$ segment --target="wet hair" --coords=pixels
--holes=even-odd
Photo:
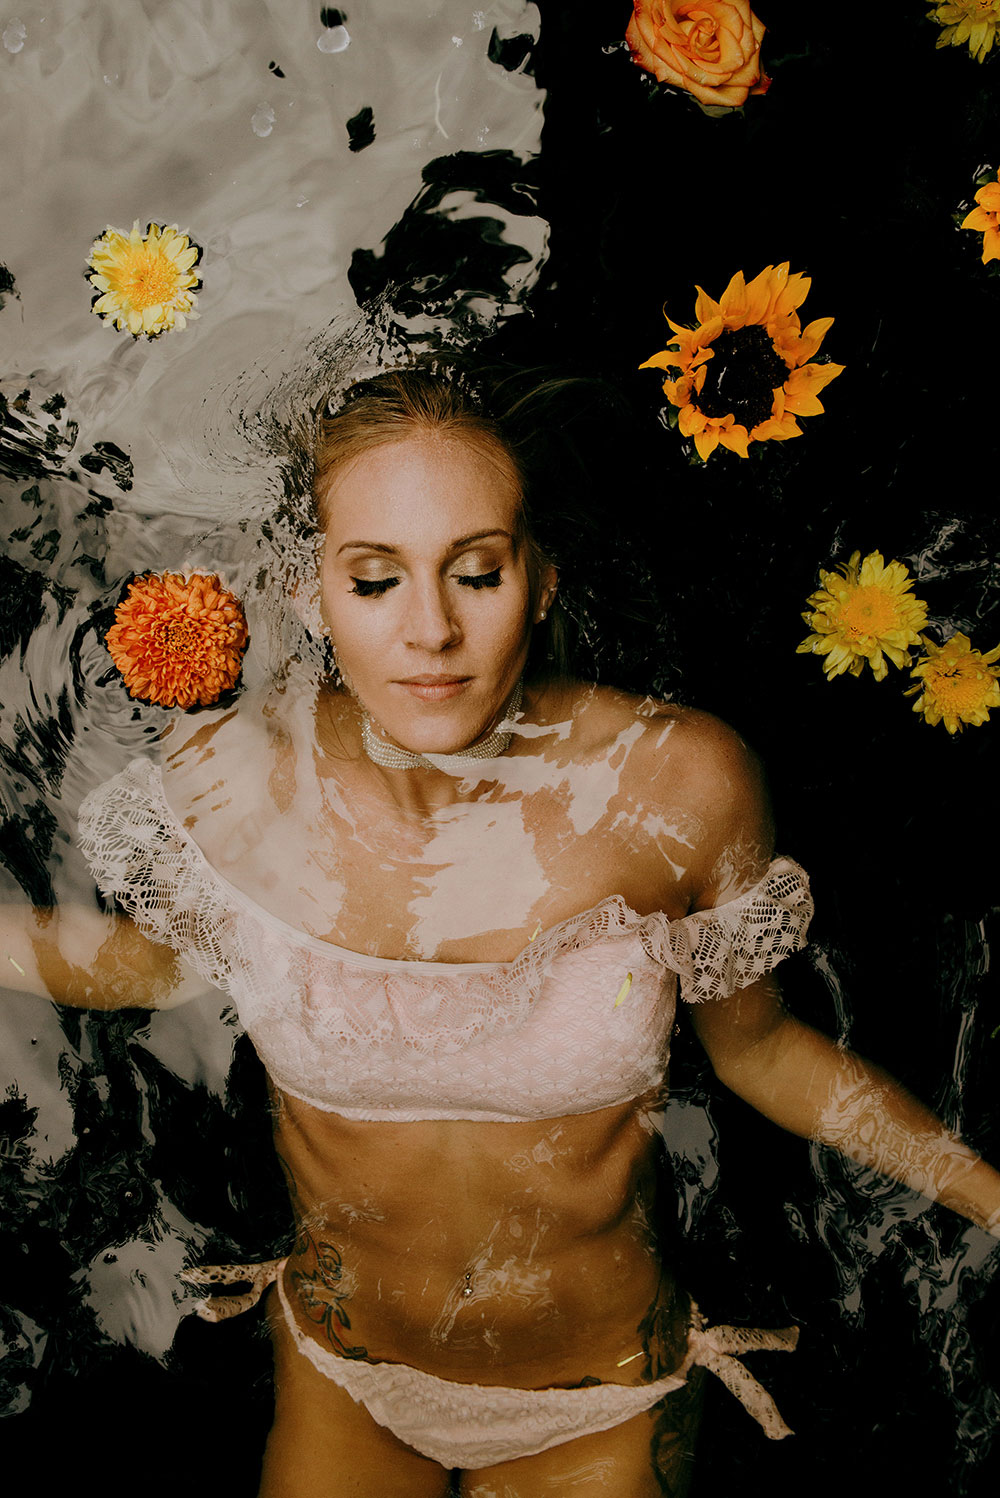
[[[409,365],[358,381],[324,407],[316,420],[312,490],[317,522],[323,528],[325,496],[335,471],[380,446],[424,435],[466,442],[513,481],[521,496],[520,524],[533,583],[548,562],[559,570],[559,590],[545,622],[534,630],[528,674],[598,679],[604,657],[617,654],[622,632],[602,619],[598,599],[624,593],[611,474],[602,487],[601,463],[593,463],[595,444],[615,450],[614,429],[620,425],[622,400],[603,380],[538,370],[475,363],[466,356],[437,354],[418,358]],[[613,588],[601,587],[599,572],[617,569]],[[625,585],[624,594],[634,604],[636,594]]]

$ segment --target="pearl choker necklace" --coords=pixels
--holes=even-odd
[[[391,769],[446,768],[452,764],[460,766],[463,761],[492,758],[502,755],[510,745],[512,734],[501,730],[499,724],[480,740],[468,748],[454,753],[430,754],[416,754],[388,742],[377,733],[368,714],[364,713],[362,724],[362,740],[365,753],[372,762],[382,767]],[[507,721],[519,712],[522,700],[522,684],[519,680],[501,715],[500,723]]]

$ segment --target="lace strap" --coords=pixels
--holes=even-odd
[[[196,1304],[195,1313],[202,1320],[217,1323],[243,1313],[257,1304],[268,1287],[277,1281],[288,1259],[280,1258],[247,1265],[224,1264],[193,1267],[180,1271],[178,1278],[191,1286],[207,1289],[214,1286],[247,1286],[246,1291],[234,1291],[207,1296]]]
[[[682,998],[691,1003],[727,996],[755,981],[804,945],[814,908],[805,871],[791,860],[783,858],[773,861],[758,884],[728,903],[672,921],[664,917],[650,917],[644,932],[644,944],[653,957],[680,974]]]
[[[707,1326],[695,1324],[689,1335],[689,1351],[684,1370],[693,1363],[715,1374],[761,1426],[769,1439],[780,1439],[793,1433],[782,1417],[772,1397],[739,1359],[746,1353],[759,1350],[793,1351],[797,1345],[800,1330],[795,1326],[770,1330],[741,1328],[726,1324]],[[703,1320],[695,1310],[696,1320]]]

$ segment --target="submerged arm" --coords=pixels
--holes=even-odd
[[[180,960],[170,947],[150,941],[126,917],[73,903],[45,909],[25,904],[0,904],[0,986],[45,997],[69,1006],[109,1010],[125,1007],[148,1008],[172,1008],[205,991],[207,982]]]
[[[774,980],[763,979],[725,999],[691,1007],[693,1023],[721,1082],[776,1124],[798,1135],[821,1142],[947,1206],[1000,1237],[1000,1174],[979,1158],[884,1070],[836,1043],[783,1010]]]
[[[764,977],[726,997],[691,1006],[692,1021],[721,1082],[771,1120],[795,1134],[824,1143],[950,1207],[1000,1237],[1000,1175],[944,1127],[942,1123],[884,1070],[843,1048],[784,1010],[775,980]],[[723,905],[757,883],[771,856],[772,834],[766,794],[756,760],[730,731],[712,721],[698,723],[698,741],[688,759],[691,794],[705,832],[688,887],[692,912]]]

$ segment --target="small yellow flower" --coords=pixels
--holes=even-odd
[[[962,221],[961,227],[981,232],[983,236],[982,260],[984,264],[993,259],[1000,259],[1000,172],[997,181],[986,183],[975,195],[976,206]]]
[[[998,37],[1000,30],[1000,0],[948,0],[944,3],[938,3],[931,3],[931,16],[943,29],[935,44],[939,48],[949,45],[961,46],[967,44],[973,57],[982,63]]]
[[[184,329],[187,320],[199,315],[193,308],[198,278],[194,271],[201,250],[174,226],[149,225],[145,236],[140,232],[138,219],[128,235],[111,227],[93,243],[88,261],[94,272],[88,278],[99,293],[91,309],[109,325],[149,339],[170,328]]]
[[[969,637],[959,631],[941,647],[925,641],[926,656],[913,667],[911,674],[919,680],[907,690],[907,695],[920,694],[912,707],[932,725],[943,721],[950,735],[961,729],[963,724],[980,725],[988,721],[990,708],[1000,707],[1000,683],[995,663],[1000,657],[1000,645],[985,654],[973,649]]]
[[[826,656],[822,667],[829,680],[845,672],[860,676],[867,661],[878,681],[887,675],[886,658],[898,667],[909,663],[908,648],[921,643],[920,630],[926,622],[927,604],[912,595],[913,582],[905,566],[896,560],[885,565],[879,552],[870,553],[862,562],[858,551],[836,572],[819,571],[821,587],[807,599],[811,609],[802,616],[813,632],[797,646],[797,653],[814,653]]]

